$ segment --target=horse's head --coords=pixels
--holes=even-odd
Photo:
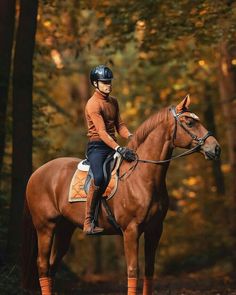
[[[175,124],[173,136],[173,144],[177,147],[186,148],[190,149],[196,147],[196,151],[197,150],[204,154],[206,159],[215,159],[213,160],[219,159],[221,151],[220,145],[212,134],[212,133],[207,131],[205,127],[201,123],[199,117],[193,113],[189,110],[190,100],[189,94],[183,100],[183,101],[176,106],[171,108],[171,111],[173,115],[175,120]]]

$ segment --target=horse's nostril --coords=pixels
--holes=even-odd
[[[218,156],[220,156],[221,152],[221,149],[219,145],[218,144],[215,148],[215,154]]]

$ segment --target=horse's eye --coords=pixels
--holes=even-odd
[[[190,128],[194,126],[194,121],[190,120],[188,120],[187,122],[186,120],[186,125]]]

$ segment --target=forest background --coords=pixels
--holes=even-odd
[[[149,116],[163,107],[179,102],[186,94],[190,93],[193,111],[198,114],[206,127],[214,133],[222,147],[221,160],[216,162],[206,161],[199,153],[172,162],[168,174],[168,189],[171,201],[156,262],[156,274],[178,274],[185,272],[205,271],[215,275],[228,275],[235,270],[236,252],[236,228],[235,221],[236,199],[236,143],[234,138],[236,129],[236,25],[236,1],[184,0],[166,0],[94,1],[76,0],[20,1],[0,1],[0,204],[0,240],[1,288],[5,290],[8,281],[10,290],[7,294],[19,294],[18,267],[20,240],[20,228],[25,186],[32,171],[51,159],[63,156],[84,157],[87,141],[84,117],[84,107],[93,90],[89,81],[89,70],[97,64],[106,64],[114,71],[113,94],[119,101],[122,117],[132,132]],[[79,229],[74,235],[70,250],[64,261],[64,268],[81,278],[99,274],[114,274],[122,277],[126,273],[121,240],[115,236],[87,240]],[[140,250],[141,264],[143,264],[143,254]]]

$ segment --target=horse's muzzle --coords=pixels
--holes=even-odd
[[[219,144],[215,145],[214,149],[208,149],[204,150],[204,154],[206,159],[214,160],[218,160],[220,158],[221,150],[220,146],[218,145]]]

